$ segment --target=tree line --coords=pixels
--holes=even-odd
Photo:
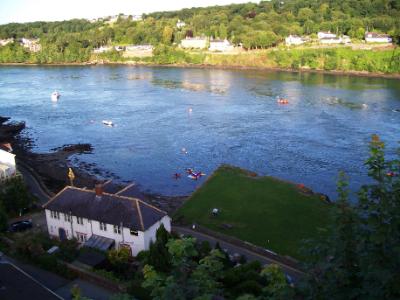
[[[322,30],[347,35],[355,39],[362,39],[366,30],[389,33],[398,44],[400,35],[400,0],[294,0],[282,1],[274,0],[257,3],[249,3],[186,9],[169,12],[159,12],[143,15],[143,21],[134,21],[131,17],[125,18],[121,16],[113,24],[103,19],[93,22],[82,19],[76,19],[59,22],[50,22],[12,23],[0,26],[0,39],[13,38],[17,40],[23,38],[39,38],[43,49],[38,53],[30,53],[16,44],[0,47],[0,62],[29,62],[42,63],[65,62],[83,62],[89,60],[93,48],[108,44],[134,44],[171,45],[188,36],[204,36],[216,38],[227,38],[236,44],[241,44],[246,48],[267,48],[277,44],[290,34],[312,35]],[[176,25],[178,20],[184,21],[186,25],[180,29]]]

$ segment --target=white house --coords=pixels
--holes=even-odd
[[[26,48],[30,50],[29,51],[33,52],[37,52],[41,50],[41,46],[39,43],[39,39],[32,39],[22,38],[21,41],[21,45]]]
[[[125,47],[126,51],[152,51],[154,47],[152,45],[144,44],[142,45],[129,45]]]
[[[104,53],[111,50],[112,48],[108,46],[101,46],[101,47],[93,49],[93,53],[97,54]]]
[[[389,35],[385,34],[378,33],[374,32],[366,32],[365,35],[365,41],[368,43],[392,43],[392,39]]]
[[[303,44],[308,41],[304,38],[296,35],[289,35],[289,36],[285,38],[285,44],[289,46],[294,45],[299,45]]]
[[[181,47],[184,48],[203,49],[207,48],[208,39],[206,38],[200,37],[196,37],[190,38],[192,37],[186,37],[185,39],[181,40]]]
[[[234,47],[227,39],[221,40],[215,39],[217,40],[211,40],[210,42],[209,51],[222,52],[232,51],[234,48]]]
[[[98,248],[102,250],[107,250],[114,247],[119,249],[124,247],[130,249],[132,255],[136,256],[140,251],[149,249],[150,243],[155,241],[157,229],[163,224],[167,231],[171,231],[171,218],[163,211],[136,198],[122,196],[117,194],[104,193],[102,185],[96,185],[95,190],[90,190],[67,186],[44,205],[47,224],[49,235],[62,240],[75,238],[86,246]]]
[[[0,39],[0,46],[4,46],[15,41],[14,40],[13,38],[9,38],[7,39]]]
[[[176,24],[176,27],[180,29],[181,28],[187,25],[186,24],[186,23],[180,20],[178,20]]]
[[[331,38],[335,38],[337,37],[336,34],[334,34],[329,31],[327,32],[318,32],[318,39],[319,39],[322,40],[320,39]]]
[[[345,36],[340,37],[328,38],[322,38],[318,41],[322,44],[347,44],[351,42],[351,39],[347,36],[343,35]]]
[[[8,179],[16,175],[16,167],[15,156],[12,152],[12,149],[10,144],[6,143],[7,144],[0,144],[0,181]]]

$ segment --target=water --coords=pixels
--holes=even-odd
[[[334,197],[338,171],[345,170],[350,177],[353,191],[368,180],[363,163],[368,156],[368,143],[372,134],[379,134],[386,143],[388,157],[394,157],[400,136],[400,102],[400,81],[391,79],[259,71],[243,71],[115,66],[97,66],[93,67],[0,67],[0,115],[27,122],[26,134],[32,137],[36,144],[34,151],[45,152],[64,144],[79,143],[91,143],[94,147],[94,153],[76,156],[73,160],[97,164],[100,168],[113,172],[122,181],[136,181],[144,190],[169,195],[189,194],[206,179],[194,181],[184,176],[179,180],[173,180],[172,175],[177,172],[184,174],[185,168],[194,168],[210,174],[223,162],[249,169],[263,175],[271,175],[301,183]],[[62,95],[58,103],[51,103],[50,94],[57,89]],[[290,105],[280,105],[275,101],[278,96],[288,97]],[[102,120],[113,120],[115,127],[103,126]]]

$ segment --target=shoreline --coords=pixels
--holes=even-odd
[[[30,67],[39,66],[43,67],[82,66],[111,66],[116,65],[127,66],[142,67],[140,66],[149,67],[181,68],[213,69],[224,70],[253,70],[275,72],[302,73],[321,74],[341,76],[345,75],[346,76],[365,77],[372,78],[400,79],[400,74],[398,73],[393,74],[377,73],[365,71],[353,71],[331,70],[307,69],[292,69],[268,67],[245,66],[237,65],[228,65],[196,64],[161,64],[141,62],[128,61],[122,62],[104,62],[100,63],[96,62],[68,63],[54,63],[48,64],[26,63],[0,63],[0,66],[25,66]]]

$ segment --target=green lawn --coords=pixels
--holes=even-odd
[[[299,251],[303,239],[313,238],[325,233],[329,217],[329,212],[331,205],[323,201],[316,195],[309,196],[301,193],[297,186],[271,177],[259,177],[249,176],[250,173],[240,169],[228,166],[221,166],[202,187],[198,189],[184,205],[175,213],[175,218],[182,218],[188,222],[195,222],[216,231],[233,236],[260,246],[268,248],[282,255],[287,255],[297,258],[303,258]],[[211,213],[212,208],[218,208],[221,212],[215,218]],[[222,224],[231,224],[232,228],[227,229]]]

